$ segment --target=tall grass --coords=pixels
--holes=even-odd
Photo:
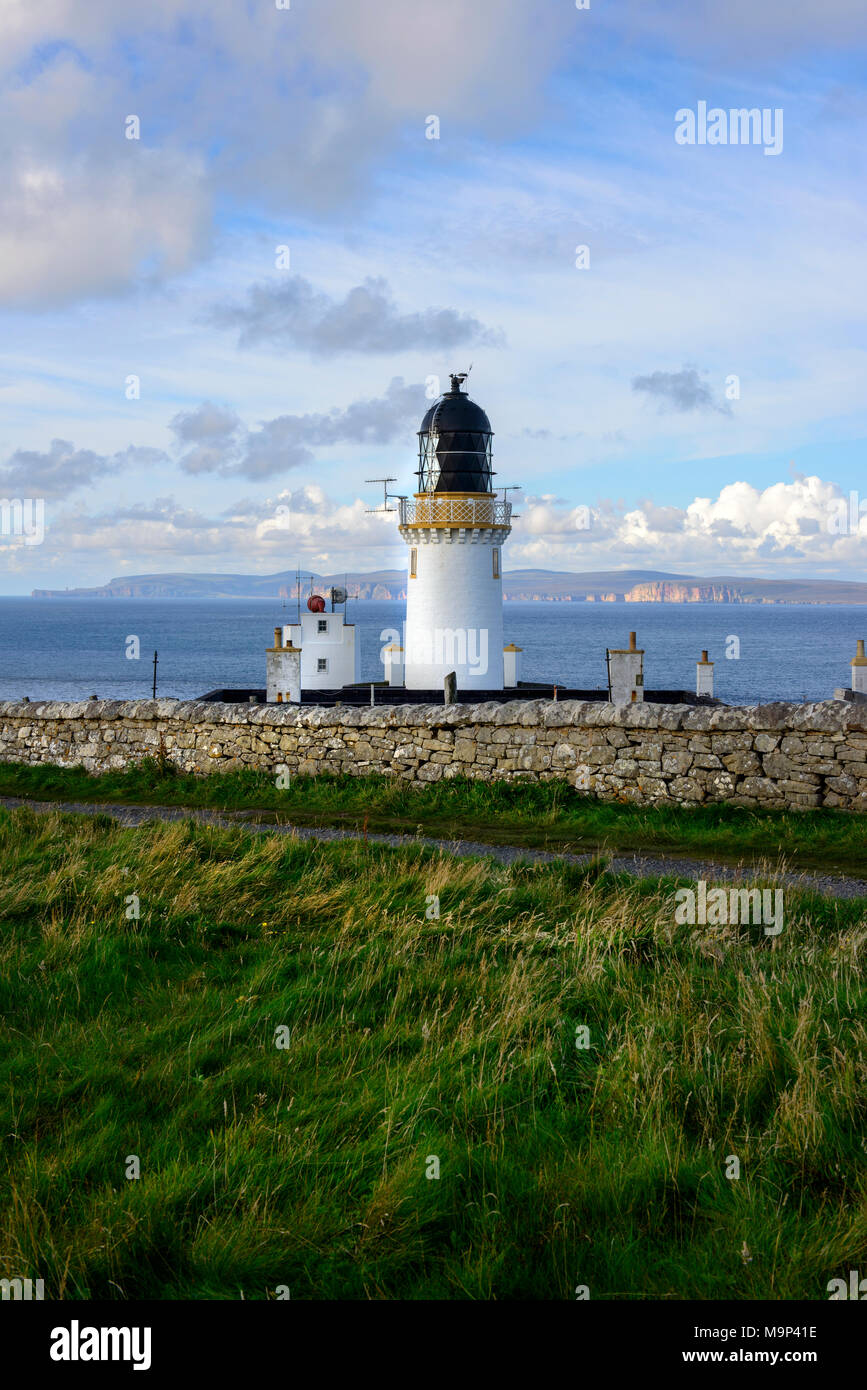
[[[293,1298],[571,1298],[585,1284],[592,1298],[825,1299],[827,1281],[863,1259],[867,1229],[864,951],[867,929],[859,903],[786,895],[786,927],[775,940],[753,927],[697,928],[674,925],[674,882],[629,882],[563,865],[513,866],[349,843],[318,844],[183,823],[122,830],[112,820],[0,811],[0,1092],[4,1112],[0,1276],[44,1278],[47,1298],[265,1298],[287,1285]],[[740,1158],[741,1178],[725,1178],[728,1156]],[[126,1178],[128,1155],[140,1158],[141,1178]],[[274,1045],[278,1027],[291,1030],[287,1049]],[[579,1027],[589,1027],[589,1049],[575,1047]],[[124,915],[137,894],[140,918]]]
[[[338,776],[292,777],[288,788],[277,788],[273,775],[264,771],[240,770],[203,776],[181,773],[170,764],[147,758],[120,771],[93,776],[77,768],[0,764],[0,795],[207,807],[240,812],[256,810],[302,824],[364,825],[371,831],[415,831],[420,825],[426,834],[555,849],[655,849],[667,853],[704,854],[731,861],[785,858],[793,867],[832,869],[863,874],[867,856],[867,825],[863,816],[827,809],[816,811],[766,811],[719,804],[697,807],[642,807],[601,802],[561,781],[533,783],[485,782],[463,778],[417,787],[399,778]]]

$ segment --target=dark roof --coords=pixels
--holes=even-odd
[[[491,424],[484,410],[459,389],[455,389],[443,394],[430,408],[424,416],[419,433],[428,432],[435,417],[438,431],[441,436],[444,431],[472,431],[493,434]]]
[[[426,453],[424,440],[432,431],[436,438],[436,460],[439,470],[433,490],[441,492],[488,492],[492,489],[490,457],[492,429],[485,411],[460,390],[461,377],[454,374],[451,378],[451,389],[440,397],[425,414],[419,431],[421,460]],[[430,485],[422,481],[422,488]]]

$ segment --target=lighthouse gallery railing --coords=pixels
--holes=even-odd
[[[400,525],[418,526],[505,527],[510,525],[512,503],[485,496],[469,498],[432,495],[428,497],[400,500]]]

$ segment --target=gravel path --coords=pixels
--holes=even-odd
[[[24,805],[37,812],[62,812],[88,815],[105,814],[126,826],[135,827],[154,819],[169,822],[189,820],[222,827],[239,827],[258,833],[293,835],[306,840],[328,841],[365,839],[371,843],[397,847],[420,845],[461,857],[486,856],[506,865],[521,861],[584,864],[601,857],[606,860],[610,872],[650,878],[669,875],[710,882],[755,882],[756,867],[748,862],[735,866],[712,860],[632,853],[611,855],[594,852],[573,854],[455,839],[447,840],[398,834],[369,833],[365,838],[356,830],[257,821],[255,811],[228,813],[199,808],[130,805],[111,803],[49,802],[0,796],[0,806],[10,809]],[[838,874],[783,872],[764,871],[763,879],[840,898],[867,897],[867,881]]]

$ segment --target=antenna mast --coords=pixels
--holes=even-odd
[[[501,487],[504,494],[504,501],[508,503],[508,495],[507,497],[508,491],[523,490],[521,485],[510,485]],[[516,513],[515,519],[517,519],[517,515]]]
[[[364,480],[367,483],[381,483],[383,486],[383,506],[365,510],[367,514],[393,513],[396,509],[388,507],[388,500],[406,500],[405,496],[397,494],[390,494],[387,489],[388,482],[398,480],[394,477],[385,477],[387,478],[369,479]]]

